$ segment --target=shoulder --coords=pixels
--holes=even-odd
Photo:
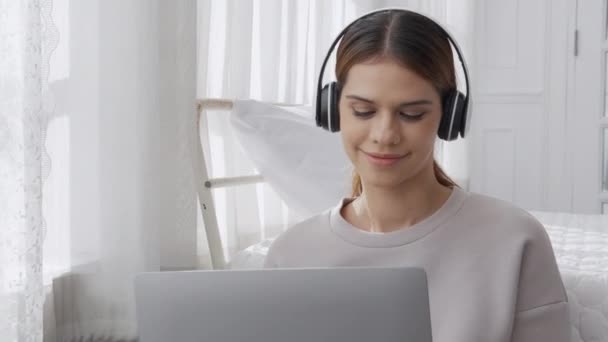
[[[322,229],[322,227],[327,227],[329,224],[329,209],[327,210],[305,219],[289,227],[275,239],[272,245],[273,247],[278,248],[283,246],[290,247],[290,245],[298,241],[307,240],[311,237],[317,235],[316,233]]]
[[[494,244],[490,244],[494,250],[509,250],[512,256],[516,256],[515,260],[519,268],[518,273],[518,289],[517,310],[522,311],[552,303],[567,301],[567,299],[550,238],[543,224],[539,221],[529,212],[506,201],[480,194],[470,193],[466,210],[471,215],[475,215],[484,229],[491,232]],[[484,210],[474,210],[480,207]]]
[[[509,202],[489,196],[470,192],[467,202],[464,206],[462,215],[467,216],[463,220],[475,226],[475,233],[484,233],[491,238],[495,245],[499,244],[507,247],[511,250],[518,251],[523,264],[530,262],[555,264],[555,258],[550,237],[544,225],[528,211]]]
[[[472,220],[485,229],[489,229],[494,232],[505,234],[511,237],[516,237],[521,238],[527,241],[539,241],[546,244],[549,240],[545,228],[542,223],[535,218],[530,212],[507,201],[490,196],[478,193],[470,192],[461,210],[463,215],[467,218]]]
[[[322,212],[307,218],[289,227],[282,233],[278,235],[269,247],[265,262],[265,267],[280,267],[285,256],[294,254],[302,246],[308,246],[315,245],[322,233],[329,229],[329,219],[332,207]]]

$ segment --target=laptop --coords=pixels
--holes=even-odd
[[[335,268],[305,268],[153,272],[136,274],[134,283],[139,342],[371,342],[432,342],[431,325],[426,273],[420,268],[339,267]]]

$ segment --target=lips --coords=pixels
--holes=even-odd
[[[370,163],[378,166],[385,167],[394,165],[407,156],[408,154],[404,155],[390,154],[382,154],[370,153],[364,152],[366,155]]]
[[[384,159],[398,159],[403,157],[406,155],[392,154],[387,154],[375,153],[363,152],[366,153],[366,154],[375,158]]]

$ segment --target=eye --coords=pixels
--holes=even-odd
[[[410,113],[404,113],[400,112],[401,117],[405,120],[410,121],[420,121],[426,112]],[[373,111],[357,111],[353,109],[353,114],[358,117],[365,118],[369,117],[370,116],[375,112]]]
[[[353,109],[353,114],[358,117],[367,117],[374,113],[373,111],[367,111],[365,112],[361,111],[357,111]]]
[[[417,113],[400,113],[402,117],[403,118],[408,121],[420,121],[426,112],[419,112]]]

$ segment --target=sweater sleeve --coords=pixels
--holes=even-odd
[[[542,341],[561,342],[569,342],[571,339],[571,328],[569,322],[568,302],[564,301],[545,305],[517,313],[515,317],[513,334],[512,335],[512,342],[538,342]]]
[[[512,336],[512,342],[535,342],[540,341],[563,342],[569,342],[571,333],[568,299],[557,264],[551,242],[544,226],[533,218],[529,216],[530,234],[523,246],[516,307]]]

